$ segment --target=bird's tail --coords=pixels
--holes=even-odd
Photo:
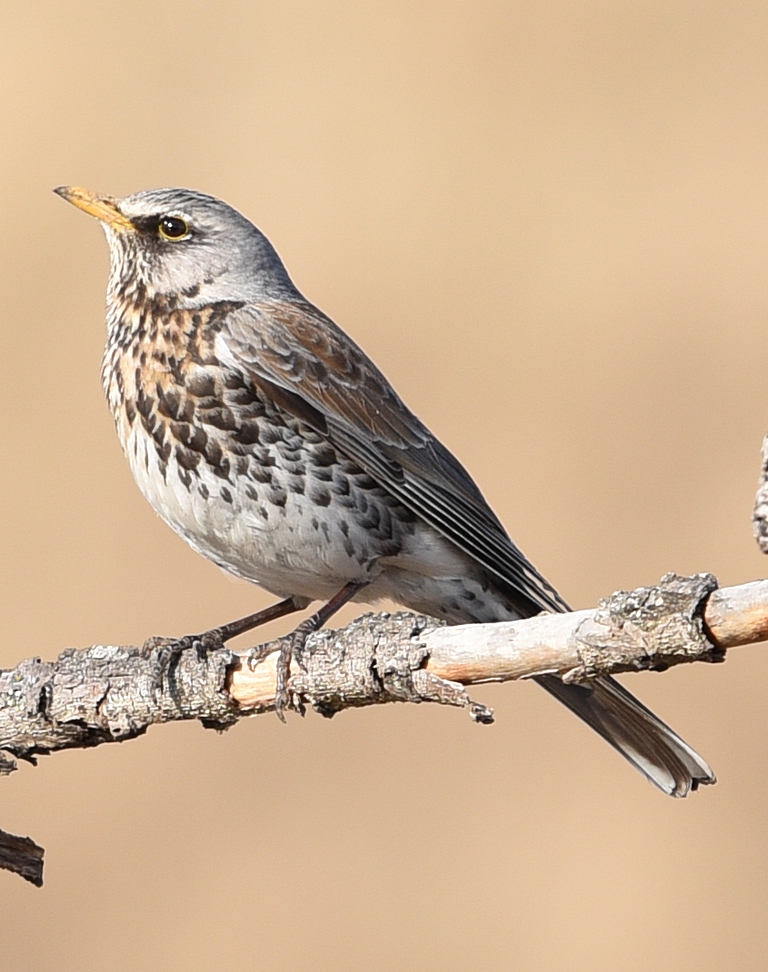
[[[565,684],[558,676],[542,675],[534,679],[596,731],[654,784],[665,793],[675,797],[683,797],[700,785],[712,784],[717,781],[709,765],[672,730],[613,678],[605,677],[585,684]]]

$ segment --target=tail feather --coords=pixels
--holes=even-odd
[[[553,674],[535,677],[537,682],[589,725],[662,791],[674,797],[683,797],[700,786],[717,782],[714,774],[706,762],[672,730],[613,678],[607,677],[583,684],[567,684]]]

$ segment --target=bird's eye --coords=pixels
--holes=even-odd
[[[160,219],[158,226],[158,232],[164,238],[171,241],[178,241],[188,236],[190,231],[187,222],[182,218],[175,216],[165,216]]]

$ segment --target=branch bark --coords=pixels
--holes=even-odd
[[[763,439],[762,452],[762,460],[759,484],[755,499],[752,519],[755,538],[763,553],[768,553],[768,433]]]
[[[402,701],[443,703],[465,707],[476,722],[492,722],[492,711],[469,697],[464,685],[531,677],[548,671],[574,682],[616,672],[663,669],[682,663],[723,661],[727,648],[768,640],[768,580],[720,590],[709,573],[686,578],[670,574],[658,586],[613,594],[595,609],[495,624],[447,627],[429,618],[408,613],[365,615],[342,630],[323,630],[311,637],[305,655],[294,665],[291,686],[297,710],[309,705],[328,717],[347,707]],[[224,730],[241,718],[273,709],[275,692],[275,654],[252,669],[246,656],[226,650],[175,652],[173,643],[154,640],[143,648],[104,646],[65,650],[54,663],[30,657],[11,670],[0,670],[0,776],[13,772],[18,758],[34,763],[37,756],[68,748],[85,748],[108,742],[119,742],[143,734],[152,724],[197,718],[204,726]],[[42,883],[43,851],[31,841],[0,832],[0,867],[15,871],[38,885]],[[268,644],[277,652],[279,640]]]

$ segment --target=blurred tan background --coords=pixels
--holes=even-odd
[[[255,610],[270,598],[204,562],[158,520],[133,486],[98,385],[108,251],[99,229],[50,193],[67,182],[121,194],[167,184],[219,194],[251,217],[274,240],[297,284],[365,347],[420,416],[464,460],[523,549],[576,607],[674,571],[712,570],[725,585],[760,577],[768,567],[751,538],[750,516],[768,410],[768,13],[765,2],[421,2],[94,2],[48,2],[0,5],[0,274],[3,354],[0,387],[2,665],[98,642],[138,643],[151,634],[186,634]],[[495,727],[475,727],[463,713],[421,706],[344,713],[335,720],[261,717],[220,736],[193,725],[163,727],[130,744],[57,755],[0,783],[0,827],[38,839],[47,849],[46,886],[41,892],[0,871],[3,971],[165,970],[531,970],[764,970],[768,961],[768,657],[761,647],[734,651],[727,664],[631,678],[631,686],[708,757],[720,784],[679,803],[660,796],[602,742],[532,685],[488,686],[475,694],[497,708]]]

